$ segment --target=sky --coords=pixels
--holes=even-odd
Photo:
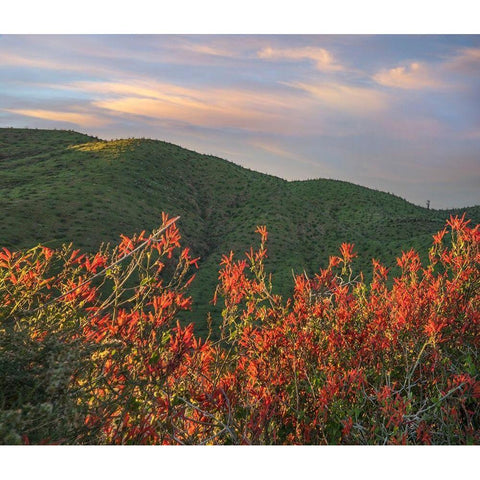
[[[160,139],[203,153],[212,154],[252,169],[291,180],[326,178],[343,180],[395,194],[421,206],[429,200],[432,208],[462,207],[480,204],[480,35],[143,35],[0,35],[0,126],[71,129],[106,139],[136,137]]]

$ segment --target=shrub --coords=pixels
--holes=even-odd
[[[268,233],[265,227],[256,228],[261,238],[260,246],[237,261],[232,253],[223,257],[214,302],[223,305],[219,341],[195,337],[193,324],[181,327],[177,314],[190,308],[191,300],[185,295],[192,277],[189,271],[196,262],[180,244],[180,235],[173,221],[164,216],[162,228],[148,236],[123,237],[118,247],[103,246],[96,255],[84,255],[68,246],[56,251],[40,246],[25,252],[0,252],[0,371],[0,439],[3,443],[184,444],[467,444],[480,442],[480,407],[479,352],[480,328],[480,227],[470,227],[464,218],[451,217],[444,230],[435,235],[426,267],[412,249],[397,259],[401,274],[390,282],[387,268],[373,259],[373,281],[366,285],[361,274],[354,275],[355,246],[344,242],[339,255],[330,257],[329,264],[312,278],[305,274],[294,277],[294,295],[286,300],[272,292],[272,280],[264,269]]]

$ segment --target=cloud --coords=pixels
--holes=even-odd
[[[73,62],[67,58],[64,59],[60,58],[56,59],[35,57],[16,54],[10,54],[6,52],[0,52],[0,66],[18,67],[45,70],[49,70],[65,72],[78,72],[87,74],[97,74],[108,75],[117,74],[121,71],[116,68],[110,68],[104,65],[95,65],[91,62],[89,62],[79,59]]]
[[[444,68],[455,73],[471,75],[472,74],[480,74],[480,48],[465,48],[460,50],[453,56],[447,60],[444,64]]]
[[[315,176],[316,171],[321,170],[325,174],[332,174],[336,171],[318,158],[311,159],[304,155],[300,154],[298,150],[294,152],[281,146],[267,139],[257,139],[247,142],[253,147],[272,155],[274,158],[279,159],[280,157],[292,162],[287,163],[288,166],[283,173],[279,173],[279,176],[292,180],[298,177],[298,166],[302,165],[313,169],[309,177]]]
[[[237,128],[255,131],[277,131],[281,126],[282,121],[280,112],[271,111],[271,112],[255,110],[248,108],[239,101],[231,97],[217,100],[214,104],[205,100],[174,96],[158,99],[134,96],[125,96],[121,98],[94,101],[93,105],[99,108],[122,114],[147,117],[152,120],[166,119],[209,128]]]
[[[218,57],[231,57],[235,55],[232,52],[228,50],[204,44],[196,44],[190,43],[182,48],[186,49],[185,50],[204,55]]]
[[[198,91],[174,84],[154,82],[138,81],[134,81],[124,82],[120,81],[114,82],[80,82],[72,83],[66,87],[88,92],[96,96],[104,96],[117,98],[128,97],[136,97],[144,99],[149,99],[160,100],[194,107],[201,108],[203,104],[197,99],[201,96]]]
[[[30,57],[14,54],[10,54],[6,52],[0,52],[0,64],[3,66],[12,66],[29,67],[51,69],[57,70],[65,68],[65,64],[43,59]]]
[[[255,140],[248,143],[256,148],[259,148],[269,153],[279,156],[292,159],[296,156],[283,148],[282,148],[275,144],[264,141]]]
[[[165,119],[208,128],[237,128],[249,131],[257,131],[273,133],[291,133],[295,131],[303,132],[309,127],[304,113],[308,108],[308,99],[304,99],[296,92],[289,92],[283,87],[269,92],[236,88],[198,87],[185,87],[169,83],[134,81],[127,82],[74,82],[67,87],[88,93],[93,97],[92,105],[105,111],[109,114],[114,113],[146,118],[150,123]]]
[[[370,88],[351,86],[337,83],[311,84],[299,82],[290,82],[285,84],[293,88],[302,90],[308,93],[325,106],[334,110],[362,116],[369,115],[372,113],[377,113],[386,109],[388,104],[388,95]]]
[[[257,52],[257,57],[262,59],[273,60],[310,60],[314,62],[318,70],[325,71],[339,71],[345,69],[341,64],[336,63],[331,53],[323,48],[305,46],[307,47],[285,48],[277,48],[265,47]]]
[[[444,86],[444,83],[437,76],[433,76],[432,74],[426,66],[418,62],[413,62],[407,66],[402,66],[390,69],[382,70],[373,76],[374,81],[375,81],[381,85],[403,89],[414,90],[429,88],[438,88]]]
[[[480,140],[480,127],[476,127],[469,129],[461,133],[461,138],[463,138],[469,140]]]
[[[87,113],[71,112],[36,109],[5,109],[3,110],[15,114],[63,123],[69,123],[87,128],[104,126],[108,121],[92,114]]]

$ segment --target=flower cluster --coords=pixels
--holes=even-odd
[[[480,229],[461,217],[452,217],[434,238],[425,267],[416,251],[403,252],[397,261],[401,274],[391,279],[387,268],[374,258],[372,281],[365,283],[361,274],[354,276],[355,247],[351,244],[341,244],[340,255],[331,257],[328,266],[312,277],[296,275],[291,298],[284,299],[273,293],[272,279],[265,271],[267,229],[259,226],[260,246],[237,260],[232,252],[222,258],[214,302],[223,304],[222,323],[217,340],[196,338],[193,323],[180,322],[180,312],[190,310],[191,301],[186,292],[198,259],[192,259],[188,249],[181,249],[178,228],[172,223],[159,238],[141,235],[123,239],[117,248],[103,247],[94,255],[81,254],[70,247],[55,251],[41,246],[26,252],[0,251],[0,357],[5,373],[1,386],[0,438],[7,443],[202,444],[479,444],[480,436]],[[105,268],[103,278],[86,281]]]

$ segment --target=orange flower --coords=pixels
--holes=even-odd
[[[340,250],[341,253],[344,261],[346,263],[350,262],[353,258],[357,256],[357,253],[353,252],[354,244],[346,243],[342,243]]]

